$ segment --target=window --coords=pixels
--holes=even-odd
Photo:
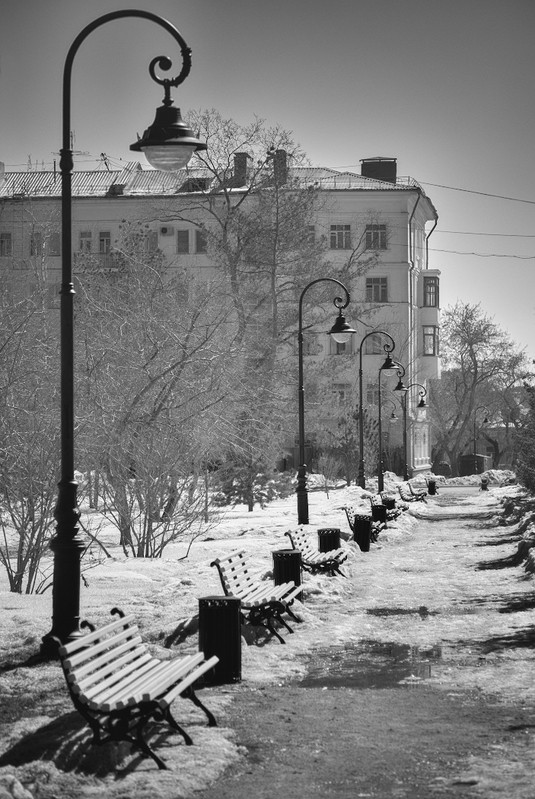
[[[331,389],[335,399],[339,402],[345,402],[351,398],[351,385],[346,383],[333,383]]]
[[[158,233],[155,231],[150,231],[146,233],[145,243],[145,247],[148,252],[156,252],[158,249]]]
[[[365,234],[366,242],[366,249],[371,249],[375,250],[380,249],[387,249],[387,230],[385,224],[370,224],[366,226]]]
[[[109,254],[111,249],[111,235],[109,231],[103,231],[99,233],[99,254]]]
[[[185,229],[177,230],[177,254],[185,254],[189,253],[189,230]]]
[[[423,352],[424,356],[434,356],[438,355],[439,344],[438,343],[438,327],[434,326],[423,326]]]
[[[365,341],[365,354],[375,355],[376,354],[383,354],[384,352],[383,345],[384,343],[382,335],[379,333],[371,333]]]
[[[195,229],[195,252],[199,254],[204,254],[207,250],[207,241],[206,232],[201,229]]]
[[[330,249],[351,249],[351,234],[350,225],[331,225],[330,230]]]
[[[369,406],[378,406],[379,402],[379,390],[377,384],[368,382],[366,388],[366,404]]]
[[[51,232],[47,245],[48,255],[53,256],[59,256],[61,253],[61,237],[59,231]]]
[[[6,233],[0,233],[0,257],[8,257],[12,256],[12,238],[11,233],[4,232]]]
[[[388,301],[388,282],[386,277],[368,277],[366,280],[366,301],[379,303]]]
[[[30,256],[42,256],[43,252],[44,245],[43,236],[42,232],[33,232],[30,237]]]
[[[79,251],[88,253],[92,251],[92,233],[89,231],[81,231],[79,235]]]
[[[423,291],[424,294],[423,299],[423,303],[424,307],[439,307],[439,281],[438,277],[432,276],[424,276]]]

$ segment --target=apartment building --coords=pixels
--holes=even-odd
[[[353,299],[346,315],[357,332],[346,345],[338,345],[324,333],[311,333],[305,348],[305,360],[332,359],[330,383],[325,393],[325,414],[318,417],[315,424],[328,425],[339,400],[357,403],[359,366],[362,361],[364,404],[371,415],[377,413],[378,375],[387,339],[377,331],[385,331],[397,342],[393,357],[404,365],[404,385],[416,384],[406,395],[407,461],[412,473],[429,469],[431,444],[426,410],[417,406],[428,380],[440,377],[439,341],[440,319],[439,286],[440,272],[429,264],[428,240],[438,221],[436,210],[421,186],[412,178],[398,177],[395,158],[363,158],[360,173],[320,167],[291,167],[283,150],[274,153],[278,182],[320,189],[322,201],[307,234],[325,242],[325,257],[344,279]],[[132,162],[120,170],[100,169],[72,172],[74,270],[78,259],[92,259],[96,268],[113,269],[116,257],[114,244],[125,221],[147,221],[147,247],[162,252],[170,268],[180,265],[208,280],[216,268],[209,255],[204,225],[185,221],[179,212],[173,220],[172,209],[191,203],[191,198],[217,193],[218,187],[206,170],[192,168],[171,174],[143,168]],[[62,182],[57,171],[5,172],[0,165],[0,271],[2,292],[13,301],[37,289],[44,293],[48,309],[59,308],[58,289],[61,277],[60,199]],[[398,395],[392,392],[394,379],[382,377],[383,418],[403,417]],[[246,186],[248,158],[244,152],[234,155],[232,190],[238,195]],[[385,450],[399,449],[403,440],[402,423],[385,425]],[[294,442],[288,442],[287,458],[292,459]],[[313,446],[315,430],[309,429],[306,434]],[[158,214],[165,203],[166,216]]]

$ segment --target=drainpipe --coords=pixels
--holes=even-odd
[[[438,213],[435,216],[435,222],[432,228],[426,236],[425,243],[425,267],[426,271],[429,267],[428,266],[429,254],[428,241],[431,235],[434,231],[438,223]]]
[[[412,223],[416,210],[421,198],[421,191],[417,190],[418,192],[416,200],[408,221],[409,235],[409,282],[408,305],[409,314],[408,317],[408,331],[409,351],[407,361],[407,367],[409,382],[413,372],[413,366],[417,343],[415,336],[418,334],[414,330],[414,286],[413,275],[415,267],[415,261],[412,230]],[[412,464],[413,458],[412,433],[411,434],[410,455],[410,461]]]
[[[412,225],[413,220],[416,210],[421,198],[421,192],[418,190],[417,198],[409,218],[408,224],[409,230],[409,294],[408,298],[409,304],[409,356],[407,366],[412,371],[411,367],[414,361],[414,332],[413,328],[414,318],[413,306],[414,304],[414,295],[413,274],[415,267],[414,248],[413,244]]]

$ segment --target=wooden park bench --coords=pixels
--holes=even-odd
[[[291,581],[277,585],[270,581],[261,580],[262,572],[258,569],[254,569],[249,565],[245,551],[233,552],[225,558],[217,558],[209,565],[217,567],[225,595],[239,598],[241,602],[241,613],[242,621],[253,626],[261,626],[265,628],[282,643],[286,643],[274,626],[274,622],[279,623],[292,633],[292,629],[281,614],[286,613],[297,622],[301,621],[291,610],[290,606],[293,602],[302,592],[302,588]]]
[[[186,744],[192,745],[192,739],[171,715],[170,706],[177,697],[188,698],[206,714],[209,726],[216,726],[215,716],[200,702],[193,689],[194,683],[204,674],[215,666],[219,658],[214,656],[206,660],[202,652],[178,658],[163,660],[152,656],[143,643],[134,617],[114,608],[111,612],[120,618],[96,630],[88,621],[81,624],[92,631],[72,642],[59,646],[59,656],[72,701],[93,732],[92,744],[101,745],[109,741],[125,741],[130,742],[155,761],[160,769],[168,768],[151,748],[144,737],[145,726],[153,722],[166,722],[182,735]]]
[[[427,494],[426,490],[415,492],[410,483],[402,483],[397,486],[401,499],[405,502],[409,503],[417,501],[426,501],[425,498]]]
[[[347,550],[341,547],[325,552],[320,552],[312,543],[309,536],[302,530],[288,531],[284,534],[289,537],[293,549],[301,551],[301,561],[303,569],[313,574],[318,573],[326,573],[332,576],[336,574],[345,576],[340,568],[347,558],[348,554]]]

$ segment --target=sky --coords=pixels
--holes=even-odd
[[[535,0],[269,0],[152,0],[145,5],[132,0],[0,0],[0,160],[11,170],[52,166],[61,145],[62,73],[68,49],[84,27],[100,16],[119,9],[147,9],[175,24],[194,53],[190,76],[172,95],[180,109],[215,108],[224,116],[245,124],[257,116],[291,131],[313,165],[360,172],[360,159],[379,156],[397,158],[398,175],[416,178],[436,207],[440,220],[429,241],[430,267],[441,269],[441,307],[453,306],[457,301],[479,304],[530,358],[535,358],[535,171],[534,146]],[[174,38],[151,21],[123,18],[96,29],[82,44],[73,62],[72,125],[77,168],[95,169],[103,152],[114,165],[134,159],[129,147],[151,122],[163,92],[149,77],[148,65],[157,55],[167,55],[179,66],[180,56]]]

